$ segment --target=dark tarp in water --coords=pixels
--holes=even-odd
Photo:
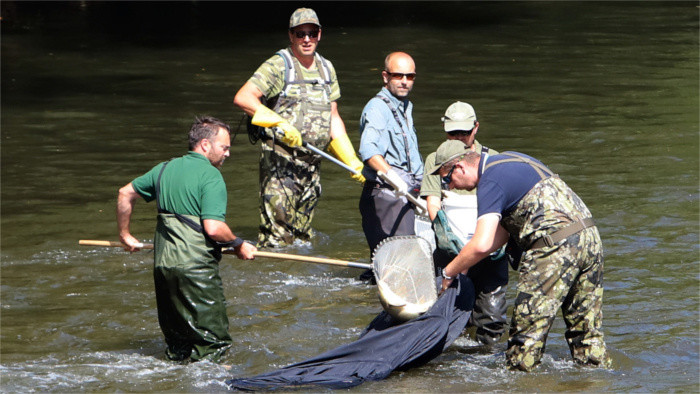
[[[231,389],[246,390],[270,390],[312,385],[318,385],[336,389],[349,388],[367,381],[380,380],[389,376],[396,369],[403,370],[422,365],[435,358],[461,334],[470,317],[474,301],[474,289],[471,280],[463,275],[459,275],[459,280],[454,282],[452,287],[445,291],[428,312],[412,320],[398,324],[385,312],[380,313],[363,332],[358,340],[304,361],[284,367],[278,370],[247,378],[239,378],[225,381]]]

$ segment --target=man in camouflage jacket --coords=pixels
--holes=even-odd
[[[251,124],[266,127],[260,162],[260,176],[261,190],[259,247],[284,246],[292,243],[295,238],[307,242],[312,236],[311,222],[321,193],[320,172],[320,157],[302,145],[309,144],[321,150],[327,149],[356,172],[354,179],[364,183],[364,177],[360,174],[364,164],[358,159],[347,135],[344,123],[338,112],[337,101],[340,97],[340,89],[333,64],[316,52],[322,31],[317,15],[312,9],[299,8],[291,16],[289,26],[290,47],[279,51],[263,63],[237,93],[233,102],[253,118]]]
[[[544,352],[546,339],[558,309],[561,309],[567,328],[565,335],[573,357],[578,364],[610,366],[602,329],[603,266],[603,251],[599,233],[585,204],[562,180],[539,161],[522,153],[506,152],[487,158],[473,151],[458,141],[446,141],[436,151],[436,164],[429,172],[439,174],[450,188],[471,190],[477,186],[478,218],[474,236],[443,270],[442,290],[450,286],[454,277],[463,272],[512,238],[523,251],[519,268],[519,278],[506,355],[507,365],[511,368],[528,371],[538,364]]]

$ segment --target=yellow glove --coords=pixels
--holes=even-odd
[[[276,125],[284,132],[284,136],[280,137],[281,141],[290,147],[296,147],[301,146],[303,142],[302,137],[299,131],[286,120],[283,122]]]
[[[329,147],[329,151],[344,163],[358,172],[357,174],[353,174],[352,178],[362,183],[365,183],[365,177],[361,174],[364,164],[357,157],[354,149],[346,133],[336,138],[331,141]]]
[[[255,113],[251,121],[252,124],[268,128],[275,127],[279,127],[284,132],[284,136],[280,138],[282,142],[291,147],[297,147],[302,145],[302,137],[298,130],[286,120],[276,113],[265,106],[261,106]]]

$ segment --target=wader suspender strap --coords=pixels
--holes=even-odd
[[[278,55],[282,57],[285,63],[285,84],[282,90],[284,93],[290,84],[299,84],[302,96],[305,96],[307,92],[305,84],[309,83],[314,84],[323,84],[328,91],[328,95],[330,98],[330,70],[326,63],[326,60],[317,53],[315,55],[316,66],[321,76],[320,80],[306,80],[300,79],[303,75],[301,70],[297,64],[293,60],[288,50],[284,49],[277,52]]]
[[[484,167],[483,171],[494,165],[502,163],[511,162],[523,162],[529,164],[537,173],[540,176],[541,180],[547,178],[545,177],[554,175],[554,173],[546,167],[527,158],[510,152],[503,152],[502,155],[513,157],[510,159],[505,159],[490,163]]]
[[[541,248],[546,246],[550,247],[563,240],[587,228],[595,226],[593,218],[589,217],[590,218],[581,219],[568,225],[565,227],[551,234],[545,235],[534,242],[530,248],[535,249]]]
[[[389,99],[379,94],[375,96],[384,101],[390,109],[396,121],[400,127],[404,141],[405,148],[408,168],[408,172],[411,173],[411,168],[410,153],[408,145],[408,139],[406,133],[404,129],[403,123],[405,123],[408,128],[408,121],[406,117],[404,117],[406,121],[402,123],[398,115],[397,111],[391,103]]]
[[[165,168],[169,162],[168,160],[163,166],[160,171],[155,187],[156,201],[158,213],[172,214],[182,223],[190,227],[195,231],[201,233],[205,233],[202,225],[182,215],[177,213],[173,213],[162,209],[159,201],[160,193],[160,184],[162,175]]]
[[[580,219],[551,234],[547,234],[536,240],[530,247],[530,249],[537,249],[545,247],[550,247],[567,238],[587,228],[595,226],[593,218],[588,218]],[[509,162],[524,162],[528,164],[537,172],[541,179],[546,179],[546,175],[551,176],[555,175],[548,168],[525,157],[509,152],[505,152],[501,154],[512,157],[512,158],[489,163],[484,170],[494,165]]]
[[[481,175],[486,168],[486,164],[489,157],[489,148],[485,146],[482,145],[481,154],[479,173],[479,177]]]

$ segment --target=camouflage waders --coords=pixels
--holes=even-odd
[[[610,363],[607,353],[602,329],[603,265],[602,243],[596,227],[588,227],[553,244],[532,248],[533,243],[591,215],[584,202],[561,180],[554,175],[539,181],[518,203],[512,213],[502,219],[502,224],[525,252],[522,256],[519,269],[519,278],[506,356],[508,367],[528,371],[538,364],[544,352],[546,339],[558,309],[561,309],[567,328],[565,335],[573,358],[578,363],[608,367]]]
[[[219,250],[201,232],[197,232],[171,214],[159,213],[154,241],[155,251],[154,279],[159,323],[167,344],[166,356],[171,360],[181,361],[205,359],[217,362],[233,343],[228,331],[228,323],[222,281],[219,275],[218,263],[221,257]],[[183,215],[187,218],[199,222],[199,217]]]
[[[261,225],[258,239],[260,246],[282,246],[291,244],[296,237],[303,241],[308,241],[313,235],[311,224],[314,214],[314,210],[322,192],[318,167],[318,159],[308,162],[281,154],[264,144],[260,164],[261,201],[260,210]]]
[[[315,208],[321,195],[320,174],[319,170],[320,158],[304,147],[290,148],[278,141],[272,139],[263,143],[260,164],[260,179],[261,193],[259,247],[284,246],[292,243],[295,238],[307,242],[313,235],[311,224]],[[275,100],[272,109],[295,126],[302,136],[304,142],[308,143],[321,150],[326,150],[330,142],[331,100],[331,90],[330,71],[325,59],[316,53],[316,69],[312,71],[303,70],[298,61],[286,49],[277,52],[285,61],[285,88]],[[318,77],[312,80],[308,73],[314,73]],[[266,130],[268,135],[272,135],[270,130]]]

